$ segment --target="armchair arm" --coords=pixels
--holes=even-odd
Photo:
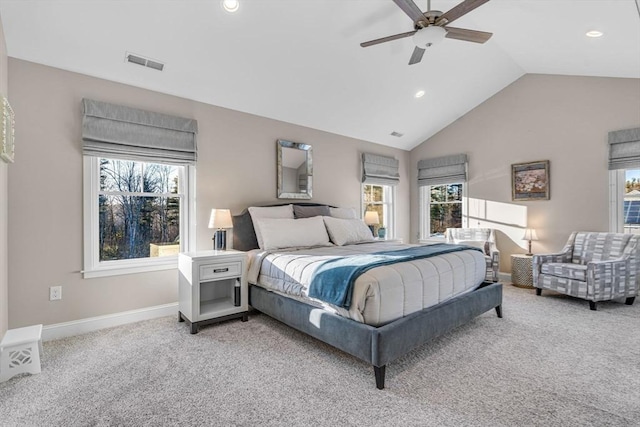
[[[566,245],[562,252],[557,253],[545,254],[539,254],[533,255],[532,261],[533,279],[534,286],[538,281],[538,277],[541,271],[541,265],[544,263],[570,263],[572,258],[573,248]]]
[[[563,251],[565,252],[546,254],[537,254],[533,255],[532,263],[534,267],[543,263],[567,263],[571,262],[572,251]]]
[[[492,261],[492,265],[496,271],[498,271],[500,258],[500,252],[497,248],[495,244],[496,243],[492,243],[490,247],[490,256]]]
[[[607,300],[622,297],[634,297],[638,294],[637,273],[634,264],[628,255],[622,257],[614,260],[594,261],[587,263],[586,279],[587,279],[587,293],[592,297],[594,301]]]

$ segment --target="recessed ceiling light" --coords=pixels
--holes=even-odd
[[[424,96],[425,95],[425,91],[424,90],[420,90],[414,94],[415,98],[420,98]]]
[[[236,12],[239,8],[239,1],[237,0],[223,0],[222,2],[222,6],[224,10],[231,13]]]
[[[587,37],[596,38],[603,36],[603,34],[601,31],[595,30],[591,30],[586,33],[586,35]]]

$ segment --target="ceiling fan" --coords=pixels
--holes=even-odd
[[[446,37],[454,39],[479,43],[484,43],[491,37],[493,33],[473,30],[449,27],[450,23],[489,1],[490,0],[465,0],[445,13],[435,10],[430,10],[431,0],[428,0],[427,6],[428,10],[423,13],[412,0],[393,0],[395,4],[403,10],[414,22],[414,30],[361,43],[362,48],[411,36],[416,46],[409,61],[409,65],[420,63],[426,48]]]

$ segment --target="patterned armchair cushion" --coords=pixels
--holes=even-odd
[[[573,279],[573,280],[586,281],[586,276],[587,266],[585,265],[565,263],[543,263],[541,266],[541,273],[558,277]]]
[[[601,261],[617,259],[621,257],[631,237],[631,234],[587,232],[576,232],[573,248],[573,255],[572,262],[578,264],[586,264],[592,261]]]

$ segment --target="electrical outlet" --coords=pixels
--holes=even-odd
[[[50,301],[59,300],[63,299],[62,298],[62,286],[51,286],[50,289]]]

